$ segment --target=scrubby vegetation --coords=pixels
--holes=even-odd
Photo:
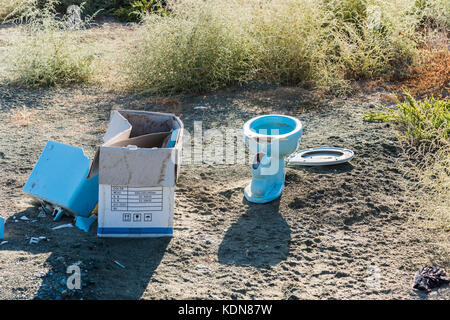
[[[128,3],[128,5],[122,6],[113,12],[114,17],[123,22],[138,22],[142,20],[143,15],[152,13],[161,15],[166,16],[170,14],[166,7],[167,5],[166,0],[135,0]]]
[[[84,15],[96,12],[115,15],[120,20],[142,22],[132,38],[137,38],[124,55],[122,50],[114,60],[116,72],[116,82],[136,91],[167,94],[182,93],[197,93],[214,90],[232,84],[239,84],[251,81],[262,81],[288,85],[323,88],[338,93],[345,93],[351,90],[351,82],[360,79],[386,79],[398,81],[420,71],[420,66],[426,63],[423,52],[429,38],[437,34],[444,34],[446,44],[450,7],[446,0],[320,0],[274,0],[270,1],[218,0],[103,0],[97,1],[87,0],[83,5]],[[10,62],[14,81],[29,85],[53,85],[87,81],[92,73],[92,57],[86,48],[82,49],[77,45],[73,30],[67,27],[67,16],[62,16],[69,4],[81,4],[83,0],[6,0],[12,2],[23,1],[20,8],[27,8],[27,23],[22,25],[24,39],[16,39]]]
[[[21,13],[18,20],[25,23],[18,25],[22,30],[21,36],[13,39],[14,43],[8,52],[8,60],[10,65],[11,81],[20,85],[31,86],[47,86],[64,85],[72,83],[79,83],[88,81],[93,72],[92,67],[93,56],[83,48],[79,46],[74,36],[76,30],[83,28],[86,22],[81,20],[76,21],[70,16],[58,17],[55,7],[56,1],[48,1],[42,8],[38,6],[38,0],[27,0],[26,5],[20,8]]]
[[[283,84],[322,87],[340,92],[346,91],[350,80],[383,77],[401,77],[407,75],[418,56],[418,47],[425,35],[424,27],[429,25],[445,27],[448,22],[448,4],[444,1],[421,1],[405,0],[399,1],[351,0],[337,1],[333,0],[315,1],[310,0],[292,1],[250,1],[234,0],[225,2],[217,0],[205,1],[186,0],[168,2],[173,15],[169,17],[147,16],[141,30],[139,41],[127,60],[130,85],[139,90],[168,93],[181,92],[200,92],[250,80],[267,81]]]
[[[398,101],[397,105],[393,108],[384,108],[386,111],[377,111],[368,113],[365,117],[365,120],[372,121],[385,121],[394,122],[401,125],[404,138],[415,144],[433,144],[437,147],[441,147],[450,144],[450,102],[447,100],[441,100],[431,97],[421,101],[416,101],[409,93],[405,93],[405,102]]]
[[[2,0],[2,2],[0,6],[0,23],[5,19],[6,19],[19,7],[27,0]]]
[[[418,209],[420,213],[427,213],[429,223],[426,224],[433,229],[437,229],[450,232],[450,103],[447,99],[443,100],[432,98],[427,98],[422,101],[417,101],[407,92],[403,103],[399,101],[394,108],[384,108],[384,111],[370,112],[364,118],[370,121],[382,121],[393,122],[399,125],[399,129],[403,138],[409,142],[409,151],[414,150],[415,164],[412,171],[418,181],[417,185],[413,186],[418,202]],[[450,252],[450,244],[447,237],[440,245],[445,252]]]

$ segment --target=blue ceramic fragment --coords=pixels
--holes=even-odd
[[[87,232],[89,231],[91,226],[96,220],[96,218],[89,217],[89,218],[84,217],[80,216],[77,216],[76,219],[75,226],[84,231]]]
[[[26,183],[23,189],[24,192],[61,208],[65,211],[78,216],[88,217],[98,202],[98,175],[87,180],[90,166],[90,160],[80,148],[52,141],[48,141]]]
[[[5,222],[4,218],[0,217],[0,240],[4,239],[4,222]]]

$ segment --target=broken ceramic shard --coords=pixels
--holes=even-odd
[[[0,240],[4,239],[4,220],[5,222],[4,218],[0,217]]]
[[[64,225],[60,225],[52,228],[52,230],[56,230],[64,228],[71,228],[74,226],[71,224],[62,224]]]
[[[75,226],[84,231],[84,232],[88,232],[89,231],[92,224],[96,221],[96,217],[95,215],[91,215],[89,218],[78,216],[75,219]]]
[[[120,268],[125,269],[126,267],[117,261],[115,259],[114,263],[120,267]]]
[[[41,201],[52,204],[58,211],[56,221],[62,216],[63,211],[76,215],[88,217],[98,202],[98,176],[94,176],[90,179],[87,178],[89,171],[91,161],[80,148],[52,141],[48,141],[26,183],[23,189],[24,192],[33,196]],[[46,205],[45,209],[49,210]]]
[[[171,131],[172,133],[169,141],[167,147],[169,148],[173,148],[175,145],[177,140],[178,134],[180,129],[172,129]]]
[[[54,214],[54,218],[53,221],[56,221],[54,222],[61,220],[62,216],[64,215],[64,211],[63,209],[59,207],[55,207],[53,214]]]

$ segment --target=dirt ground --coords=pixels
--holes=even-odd
[[[191,97],[178,97],[180,104],[160,98],[121,94],[94,86],[44,90],[21,89],[0,84],[0,216],[6,219],[5,239],[9,242],[0,246],[0,299],[321,299],[450,299],[450,291],[447,287],[425,294],[412,290],[415,272],[422,266],[432,263],[445,267],[441,256],[434,251],[433,241],[413,216],[411,205],[416,199],[408,187],[413,183],[401,170],[409,165],[395,131],[388,124],[363,122],[362,115],[369,110],[380,108],[389,93],[383,90],[361,91],[350,98],[319,96],[313,92],[298,88],[254,84],[241,88],[232,88],[206,95]],[[111,111],[117,109],[131,109],[178,113],[192,135],[194,121],[203,121],[203,129],[240,129],[246,120],[260,114],[279,113],[299,117],[305,129],[300,147],[333,146],[353,149],[356,157],[348,164],[318,168],[287,168],[286,186],[280,199],[265,205],[251,204],[244,199],[242,188],[251,181],[249,164],[212,165],[208,164],[184,164],[176,191],[173,237],[152,239],[99,239],[94,226],[88,234],[76,228],[52,230],[53,226],[72,222],[67,216],[62,222],[53,222],[50,217],[39,218],[33,200],[21,190],[48,139],[81,147],[91,159],[105,132]],[[82,290],[68,290],[66,268],[78,262],[82,270]],[[29,245],[30,237],[46,236],[49,240]],[[212,142],[204,140],[203,149]],[[194,109],[200,105],[208,109]],[[113,262],[119,261],[125,269]],[[21,221],[23,215],[30,220]]]

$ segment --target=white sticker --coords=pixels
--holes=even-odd
[[[111,211],[126,211],[127,213],[131,213],[132,217],[126,216],[136,222],[142,220],[141,213],[163,211],[163,187],[139,187],[117,186],[111,186]]]

